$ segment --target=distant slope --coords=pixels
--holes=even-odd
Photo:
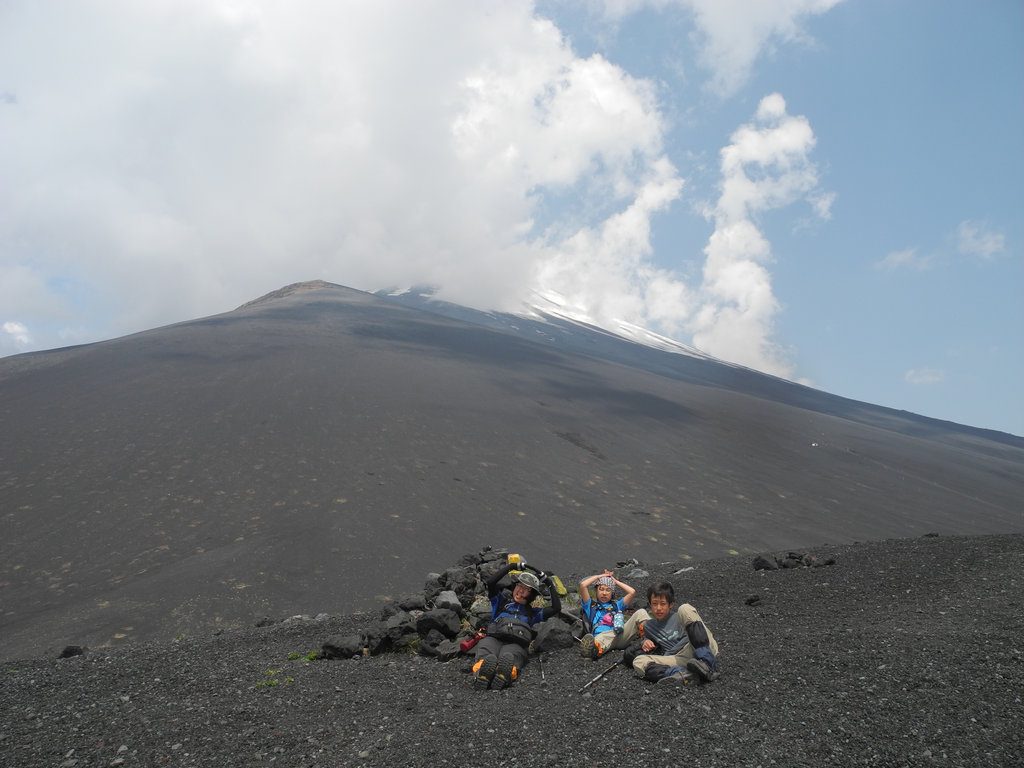
[[[1024,448],[1024,438],[1003,432],[969,426],[845,398],[719,360],[685,345],[651,335],[647,342],[632,328],[630,334],[616,334],[562,314],[535,307],[521,314],[479,311],[435,299],[430,288],[416,288],[406,291],[377,293],[403,305],[501,331],[569,351],[593,356],[681,380],[740,391],[797,406],[908,434],[959,440],[981,438],[980,448],[988,443],[1002,443],[1015,448]]]
[[[581,326],[572,328],[575,348],[531,340],[329,283],[293,285],[224,314],[100,343],[0,359],[0,420],[4,437],[0,475],[0,593],[4,610],[0,657],[73,642],[96,644],[250,623],[261,615],[372,609],[383,599],[419,589],[428,570],[490,543],[513,547],[546,569],[585,572],[631,556],[652,562],[927,533],[1020,533],[1024,441],[844,400],[735,367],[633,345]]]

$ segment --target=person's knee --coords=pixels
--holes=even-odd
[[[684,626],[695,621],[701,621],[700,615],[695,607],[691,604],[687,603],[682,603],[677,610],[677,615]]]
[[[514,644],[508,644],[502,648],[498,658],[504,661],[509,662],[520,668],[525,665],[526,657],[526,653],[523,648]]]
[[[648,655],[638,655],[633,659],[632,664],[633,669],[638,675],[643,676],[646,667],[653,662],[652,658]]]

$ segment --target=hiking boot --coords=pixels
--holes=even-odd
[[[488,656],[478,660],[473,666],[474,682],[474,690],[485,690],[491,687],[498,661],[496,657],[492,656]]]
[[[718,674],[705,660],[694,658],[688,661],[686,665],[687,670],[698,676],[702,682],[709,682],[717,678]]]
[[[680,685],[690,685],[696,683],[699,679],[698,675],[693,672],[681,667],[671,666],[658,681],[660,683],[666,683]]]
[[[587,634],[582,638],[581,655],[585,658],[593,660],[599,659],[602,653],[602,649],[596,642],[593,634]]]
[[[512,665],[508,668],[505,664],[500,664],[495,671],[491,686],[491,690],[500,690],[509,686],[517,679],[518,671],[516,666]]]

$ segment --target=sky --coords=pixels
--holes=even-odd
[[[266,0],[6,0],[0,4],[0,356],[91,342],[222,312],[290,283],[321,279],[368,291],[430,284],[442,298],[476,308],[514,311],[541,293],[601,325],[635,323],[727,360],[853,399],[1024,436],[1024,3],[1013,0],[541,0],[535,2]]]

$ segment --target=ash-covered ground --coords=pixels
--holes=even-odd
[[[3,766],[475,766],[529,768],[536,766],[1020,766],[1024,749],[1024,593],[1024,534],[980,537],[926,537],[817,548],[809,553],[836,560],[834,566],[755,572],[748,556],[693,563],[643,563],[651,577],[633,584],[642,596],[651,580],[671,579],[680,598],[697,606],[721,644],[719,680],[702,686],[651,685],[621,666],[584,692],[582,687],[610,664],[583,660],[574,649],[553,651],[533,660],[511,690],[474,692],[465,657],[446,663],[412,654],[386,653],[357,660],[308,660],[329,636],[359,631],[376,617],[358,616],[279,622],[270,626],[90,651],[79,656],[6,661],[2,671],[0,762]],[[559,574],[571,591],[582,574]],[[615,564],[594,563],[595,572]]]

